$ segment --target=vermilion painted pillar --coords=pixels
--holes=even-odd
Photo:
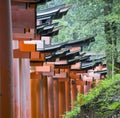
[[[60,118],[62,118],[62,116],[65,112],[66,107],[65,96],[65,82],[59,82],[59,87],[58,85],[59,89],[59,114]]]
[[[35,78],[36,78],[35,73],[31,73],[31,81],[30,79],[31,85],[31,116],[32,118],[36,118],[36,86],[37,88]]]
[[[65,80],[65,93],[66,105],[66,111],[69,111],[71,107],[71,102],[70,91],[71,93],[70,87],[70,83],[68,79],[66,82]]]
[[[13,61],[13,68],[14,72],[13,70],[14,75],[13,73],[14,77],[14,97],[13,95],[14,99],[13,97],[14,101],[14,118],[20,118],[20,84],[19,79],[20,81],[19,76],[19,59],[14,58]],[[18,47],[18,41],[13,41],[13,49],[17,49]]]
[[[13,63],[14,67],[14,118],[20,118],[20,89],[19,76],[19,60],[18,59],[14,59],[14,65]]]
[[[47,76],[48,86],[48,114],[49,118],[54,118],[54,103],[53,90],[53,78],[49,76],[48,78]]]
[[[42,105],[44,105],[43,108],[44,106],[43,111],[44,113],[42,114],[44,114],[43,117],[44,118],[48,118],[48,92],[47,81],[47,77],[45,76],[41,77],[43,78],[43,98],[44,96],[43,101],[44,104]]]
[[[2,96],[0,96],[0,117],[3,118],[13,118],[13,61],[12,44],[12,36],[11,38],[12,31],[11,12],[10,4],[10,0],[0,0],[0,87],[1,89],[0,94],[1,92]]]
[[[20,59],[19,68],[20,66],[20,118],[26,118],[31,117],[30,114],[31,109],[29,108],[31,108],[30,105],[31,107],[30,92],[30,66],[29,61],[30,63],[29,59]]]
[[[65,92],[66,106],[66,111],[69,111],[71,107],[71,96],[70,83],[70,78],[68,77],[66,82],[65,80]],[[70,73],[69,68],[64,71],[67,72],[69,75]]]
[[[53,81],[53,85],[54,99],[54,118],[59,118],[59,103],[58,90],[58,79],[56,79]]]
[[[30,89],[30,60],[29,59],[25,59],[25,68],[26,78],[25,76],[26,80],[26,86],[25,84],[26,88],[26,118],[31,118],[31,99],[30,94],[31,96]]]
[[[32,74],[31,75],[31,114],[32,118],[41,118],[40,115],[40,110],[41,112],[40,107],[41,107],[40,100],[41,102],[40,97],[40,78],[41,80],[40,75],[39,73],[34,73]]]
[[[77,91],[76,84],[73,80],[71,83],[71,99],[72,103],[71,101],[72,105],[72,108],[74,108],[74,102],[76,101],[77,97]]]
[[[39,101],[40,109],[40,117],[37,118],[43,118],[44,113],[43,115],[44,111],[43,108],[44,110],[43,99],[43,79],[41,73],[40,75],[40,82],[39,80],[40,86],[40,101],[39,99],[40,103]],[[38,110],[39,110],[39,109],[38,108]]]
[[[42,79],[40,73],[32,73],[31,76],[31,81],[30,79],[31,83],[31,117],[34,118],[43,118],[43,84]]]

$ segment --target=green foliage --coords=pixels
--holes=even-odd
[[[118,108],[119,107],[120,109],[120,102],[115,102],[109,106],[109,107],[110,110],[114,110]]]
[[[104,26],[106,21],[113,22],[113,21],[117,23],[117,34],[116,34],[118,42],[120,39],[120,13],[119,15],[120,7],[120,1],[118,0],[113,0],[113,4],[111,4],[112,9],[112,13],[108,14],[109,15],[104,16],[104,8],[106,5],[104,1],[106,0],[52,0],[52,1],[43,6],[39,5],[38,10],[45,8],[51,7],[62,4],[72,4],[72,7],[67,14],[67,15],[61,19],[53,22],[60,22],[59,25],[63,25],[64,26],[63,29],[60,30],[59,35],[56,36],[52,38],[52,41],[55,42],[61,42],[63,41],[80,39],[87,36],[97,34],[95,43],[91,46],[91,50],[98,52],[105,51],[106,45],[105,47],[106,42],[105,38]],[[120,47],[119,43],[117,43],[117,47]]]
[[[91,91],[87,94],[83,95],[79,94],[77,97],[77,101],[74,103],[77,103],[75,108],[71,112],[67,112],[65,116],[62,118],[74,118],[79,113],[80,113],[80,108],[86,106],[90,108],[94,108],[95,109],[95,113],[99,116],[97,117],[103,117],[103,112],[105,117],[106,116],[107,116],[113,113],[112,112],[116,111],[114,110],[120,109],[120,75],[116,75],[114,79],[108,79],[108,78],[104,80],[101,81],[100,84],[98,84],[95,88],[91,89]],[[78,109],[79,109],[79,110],[75,110]]]

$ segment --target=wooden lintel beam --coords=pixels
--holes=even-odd
[[[28,52],[23,52],[18,49],[14,49],[13,52],[14,58],[30,58],[30,53]]]
[[[54,70],[55,68],[53,63],[50,63],[46,62],[48,63],[44,62],[43,65],[44,66],[50,66],[51,67],[51,71],[56,71]]]
[[[52,77],[57,79],[58,78],[64,78],[62,79],[66,78],[65,79],[69,76],[68,75],[67,73],[61,73],[63,74],[59,73],[61,74],[56,74]]]
[[[70,52],[77,51],[77,50],[81,50],[81,47],[77,46],[79,47],[72,47],[70,50]]]
[[[49,66],[36,66],[35,69],[36,72],[43,72],[47,73],[51,72],[51,67]]]
[[[86,83],[86,81],[78,80],[76,80],[76,84],[79,85],[84,86]]]
[[[13,40],[29,40],[34,39],[34,33],[13,33]]]
[[[73,65],[71,65],[71,69],[74,70],[79,70],[81,66],[80,62],[77,63]]]
[[[58,81],[61,82],[65,82],[69,80],[68,78],[59,78]]]
[[[55,65],[66,65],[67,64],[67,60],[62,60],[61,61],[57,61],[56,60]]]
[[[31,61],[44,61],[45,59],[45,54],[44,53],[36,52],[31,52],[31,53],[30,57]]]
[[[70,74],[70,78],[73,79],[80,79],[82,77],[78,74],[76,73],[72,73],[72,71]]]
[[[43,64],[43,62],[39,61],[30,61],[30,66],[42,66]]]
[[[72,72],[79,73],[83,74],[81,73],[86,73],[88,71],[84,70],[69,70]]]
[[[33,52],[41,50],[39,49],[44,49],[45,45],[45,42],[40,40],[33,40],[29,41],[19,41],[19,47],[20,51],[29,52]]]
[[[43,72],[42,75],[45,76],[54,76],[54,72],[53,71],[51,72]]]
[[[19,47],[20,51],[29,52],[35,52],[36,48],[36,45],[34,44],[24,44],[24,41],[19,41]]]
[[[64,69],[69,69],[71,67],[68,65],[64,65],[66,66],[62,65],[57,66],[59,65],[55,65],[56,70],[57,68]]]
[[[40,79],[40,77],[41,77],[39,73],[33,72],[30,73],[30,78],[33,79]]]

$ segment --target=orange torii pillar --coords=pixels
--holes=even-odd
[[[59,89],[59,114],[60,118],[62,118],[62,115],[65,113],[66,109],[66,105],[65,92],[65,82],[63,81],[59,81],[58,87]]]
[[[48,90],[48,110],[49,118],[54,118],[54,96],[53,93],[54,95],[53,91],[53,87],[54,83],[53,85],[53,80],[52,76],[48,76],[47,78]]]
[[[74,108],[74,103],[77,99],[77,89],[75,80],[71,79],[71,100],[72,106],[71,104],[72,108]]]
[[[71,109],[71,94],[70,90],[71,92],[70,87],[70,80],[69,76],[70,72],[69,71],[69,66],[66,70],[65,68],[65,71],[68,75],[67,79],[66,77],[67,80],[65,82],[65,93],[66,107],[66,111],[70,111]]]
[[[40,73],[34,72],[32,73],[31,74],[31,81],[30,79],[31,83],[31,117],[34,118],[43,118],[43,80]]]
[[[43,80],[43,98],[44,96],[43,101],[43,106],[44,104],[43,108],[44,106],[43,111],[43,118],[48,118],[48,91],[47,80],[47,76],[42,76]]]
[[[11,15],[10,0],[0,0],[0,118],[13,118],[13,69],[12,64],[13,66],[13,61],[12,44],[12,29]]]
[[[19,62],[19,70],[20,74],[19,72],[20,80],[20,118],[29,118],[27,117],[31,118],[31,114],[30,113],[31,109],[31,105],[30,92],[30,60],[28,59],[20,59]]]
[[[54,97],[54,118],[59,118],[59,102],[58,89],[59,89],[58,86],[58,79],[54,79],[53,83],[53,87]]]
[[[14,113],[13,117],[16,118],[20,118],[20,85],[19,70],[19,59],[17,58],[18,59],[14,58],[13,61],[13,66],[14,80],[13,87],[14,85],[14,97],[13,95],[14,99],[13,97],[14,101]],[[13,41],[13,49],[18,48],[18,41]]]

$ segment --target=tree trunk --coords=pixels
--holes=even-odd
[[[117,27],[115,22],[111,22],[107,21],[105,23],[105,27],[106,41],[107,45],[106,50],[106,56],[107,66],[108,74],[109,78],[111,76],[113,77],[114,76],[115,68],[117,65],[117,56],[116,41],[117,43],[116,38],[116,34],[115,36],[117,28]],[[113,0],[104,0],[106,5],[105,4],[104,10],[104,14],[105,16],[111,14],[112,12],[112,8]]]

